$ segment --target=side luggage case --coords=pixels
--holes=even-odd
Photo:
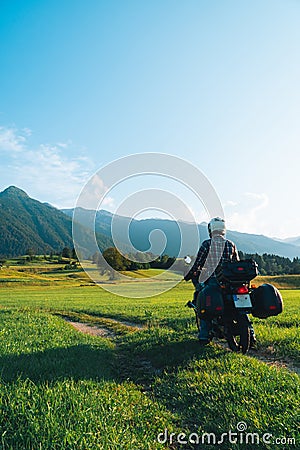
[[[252,306],[253,304],[252,315],[255,317],[263,319],[271,316],[275,316],[279,314],[283,311],[283,304],[282,297],[280,293],[277,288],[270,284],[264,284],[254,289],[251,294]]]
[[[218,316],[223,314],[224,310],[224,303],[222,294],[218,286],[205,286],[199,293],[197,297],[197,311],[199,318],[204,319],[211,319]]]

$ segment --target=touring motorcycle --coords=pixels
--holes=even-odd
[[[225,262],[216,269],[215,274],[217,280],[216,284],[202,284],[202,288],[197,292],[193,301],[190,301],[185,305],[194,309],[198,329],[200,329],[200,319],[205,319],[211,321],[212,327],[209,335],[209,339],[217,338],[220,339],[225,338],[230,349],[235,352],[240,351],[244,354],[248,352],[251,341],[251,322],[249,319],[248,314],[261,319],[280,314],[283,309],[283,304],[280,292],[272,284],[264,284],[258,287],[255,286],[250,283],[258,274],[258,267],[256,262],[252,259],[248,259],[243,261],[231,261]]]

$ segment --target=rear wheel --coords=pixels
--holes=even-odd
[[[229,346],[232,351],[236,352],[241,350],[244,355],[248,352],[250,344],[250,334],[249,321],[246,315],[236,315],[235,319],[231,319],[227,324],[227,329],[226,338]]]

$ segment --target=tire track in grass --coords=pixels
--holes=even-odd
[[[112,331],[108,329],[101,327],[89,325],[81,322],[76,322],[69,320],[65,319],[68,323],[78,331],[87,334],[94,336],[98,336],[106,338],[115,338],[116,334]]]
[[[154,375],[158,374],[162,371],[154,367],[149,359],[135,355],[133,360],[132,355],[128,350],[121,349],[117,339],[120,338],[120,329],[113,330],[112,326],[117,325],[127,328],[127,332],[136,332],[144,330],[148,328],[144,325],[128,321],[118,321],[114,319],[98,318],[102,325],[95,323],[95,316],[89,316],[85,314],[86,319],[90,317],[91,322],[75,321],[70,316],[58,314],[59,316],[73,327],[79,332],[112,340],[116,343],[116,348],[120,350],[117,354],[117,363],[120,379],[125,380],[134,378],[141,386],[143,391],[152,391],[151,381]],[[103,326],[102,322],[110,324],[110,328]]]
[[[250,349],[246,356],[256,359],[270,366],[276,367],[279,369],[285,369],[300,376],[300,367],[295,365],[294,361],[289,358],[277,358],[274,356],[272,348],[268,347],[266,350],[260,349]],[[232,351],[228,347],[226,343],[216,339],[215,343],[228,351]]]
[[[294,361],[290,358],[287,357],[283,358],[276,358],[274,355],[274,349],[271,348],[273,347],[268,347],[267,349],[263,350],[250,350],[248,357],[249,356],[254,357],[267,364],[278,368],[281,369],[281,368],[289,370],[291,372],[295,373],[300,376],[300,367],[295,365]]]
[[[100,317],[83,313],[70,312],[66,313],[61,313],[59,312],[54,314],[69,322],[76,324],[80,324],[86,325],[90,327],[95,327],[99,329],[108,330],[112,332],[115,337],[119,334],[123,334],[129,332],[147,329],[144,324],[132,322],[127,320],[122,321],[111,318],[104,317]],[[95,335],[95,333],[92,334]]]
[[[66,315],[60,316],[74,327],[74,328],[83,333],[110,339],[116,339],[120,333],[112,328],[115,326],[124,327],[129,331],[145,330],[146,326],[142,324],[129,321],[122,321],[114,319],[102,318],[97,318],[97,320],[101,322],[101,326],[95,323],[95,316],[90,316],[85,313],[85,317],[90,319],[90,322],[72,321],[71,317]],[[268,348],[264,350],[263,349],[249,350],[248,356],[257,359],[266,364],[281,369],[285,369],[300,376],[300,367],[295,365],[293,360],[289,358],[276,358],[273,353],[272,348]],[[157,369],[155,369],[150,361],[139,357],[135,362],[137,369],[142,369],[149,374],[157,373]],[[229,351],[231,351],[224,342],[219,340],[214,343]],[[109,326],[102,325],[102,322],[106,322]],[[120,354],[120,362],[124,359]],[[121,364],[125,367],[127,364]]]

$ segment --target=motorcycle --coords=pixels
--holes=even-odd
[[[230,349],[235,352],[241,351],[245,355],[250,348],[251,336],[253,333],[252,324],[247,315],[251,313],[254,317],[265,318],[282,313],[283,307],[282,298],[278,290],[273,286],[269,284],[264,284],[258,287],[249,284],[258,274],[258,265],[253,259],[241,261],[231,261],[225,262],[217,268],[215,272],[216,278],[216,284],[212,285],[208,284],[204,284],[195,297],[194,301],[190,301],[185,305],[194,309],[198,330],[200,330],[200,319],[210,320],[211,328],[209,335],[209,340],[215,338],[220,339],[225,338]]]

